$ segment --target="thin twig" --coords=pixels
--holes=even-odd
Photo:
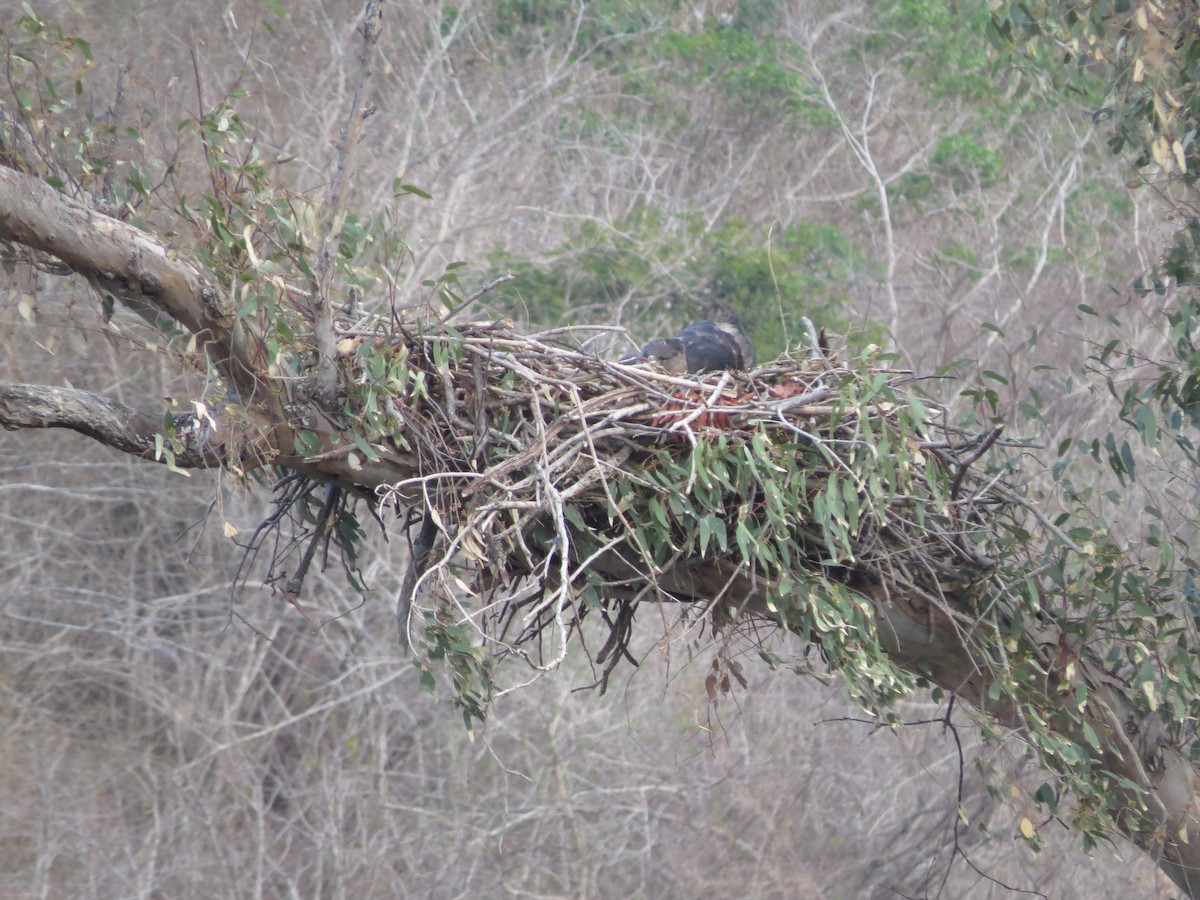
[[[490,292],[501,285],[515,280],[515,274],[505,274],[472,293],[459,304],[448,311],[438,320],[437,324],[442,325]]]
[[[105,115],[109,131],[101,140],[102,149],[100,160],[104,173],[100,196],[111,209],[114,204],[113,183],[116,167],[116,152],[118,128],[125,101],[125,79],[132,65],[127,61],[118,68],[114,100]]]
[[[334,253],[333,246],[340,233],[340,212],[345,186],[347,161],[360,133],[362,123],[370,112],[362,110],[367,85],[373,70],[373,60],[382,26],[382,3],[378,0],[366,0],[360,32],[363,40],[359,63],[359,71],[345,129],[342,133],[330,186],[330,199],[325,233],[320,242],[312,287],[311,305],[314,324],[314,336],[318,359],[315,398],[324,409],[333,409],[336,404],[338,374],[333,306],[328,295]]]
[[[411,650],[410,618],[418,579],[427,570],[430,557],[438,531],[434,518],[430,510],[427,509],[421,517],[421,523],[416,539],[410,542],[409,551],[410,557],[400,589],[397,601],[396,618],[398,625],[398,639],[405,653]]]

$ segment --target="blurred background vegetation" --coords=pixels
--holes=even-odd
[[[228,485],[214,486],[125,460],[70,435],[0,434],[0,781],[0,893],[15,896],[217,896],[1008,897],[1013,887],[1057,897],[1171,897],[1151,864],[1126,846],[1083,855],[1051,825],[1040,857],[1014,838],[1029,801],[1024,758],[988,744],[955,713],[962,740],[981,762],[966,769],[960,846],[974,865],[952,864],[960,758],[936,704],[916,699],[900,712],[925,726],[876,734],[831,687],[748,668],[750,687],[710,697],[703,683],[721,649],[684,621],[642,646],[642,670],[602,698],[582,692],[596,676],[579,666],[502,697],[474,743],[398,650],[391,613],[406,547],[378,541],[365,565],[366,603],[332,573],[311,596],[320,632],[253,585],[230,594],[238,557],[215,521],[252,529],[265,505]],[[387,7],[372,103],[346,204],[362,223],[386,228],[371,250],[391,279],[363,303],[436,303],[449,267],[468,291],[508,272],[518,276],[472,312],[539,324],[619,322],[640,342],[728,304],[744,318],[764,360],[798,339],[800,315],[852,342],[886,345],[921,374],[950,367],[989,387],[956,404],[962,415],[1035,422],[1046,446],[1110,423],[1116,407],[1078,375],[1115,333],[1152,353],[1163,338],[1129,279],[1150,267],[1170,230],[1158,195],[1126,187],[1127,172],[1103,143],[1094,115],[1104,88],[1083,68],[1062,91],[1055,58],[1031,56],[1023,79],[991,55],[988,0],[472,2],[400,0]],[[10,54],[5,104],[51,104],[74,129],[45,139],[116,147],[108,176],[130,219],[165,233],[216,225],[178,210],[211,179],[199,135],[236,134],[265,175],[303,192],[324,190],[357,62],[355,0],[275,2],[32,2],[0,15]],[[171,373],[154,353],[119,352],[98,334],[96,302],[85,288],[33,275],[11,278],[0,307],[0,378],[103,388],[115,398],[184,397],[198,373]],[[65,90],[30,77],[21,55],[67,58]]]

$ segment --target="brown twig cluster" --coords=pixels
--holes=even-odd
[[[413,476],[381,489],[379,495],[421,525],[398,610],[406,636],[413,624],[412,610],[440,611],[542,670],[561,662],[569,636],[584,614],[596,609],[609,625],[608,641],[592,658],[610,665],[625,652],[634,610],[641,600],[693,602],[768,616],[771,583],[783,573],[735,551],[730,538],[739,516],[754,523],[756,540],[789,541],[803,550],[792,562],[852,586],[868,581],[885,591],[925,597],[922,615],[960,615],[948,593],[978,580],[994,566],[970,536],[1002,500],[996,483],[972,467],[998,439],[999,430],[975,434],[953,427],[936,403],[915,399],[911,373],[846,363],[819,348],[783,358],[752,371],[677,377],[646,366],[607,361],[579,346],[586,329],[569,328],[522,336],[505,323],[475,323],[429,332],[409,331],[400,347],[414,390],[394,399],[391,413],[416,463]],[[696,467],[697,450],[718,440],[745,457],[760,432],[771,449],[757,462],[762,473],[783,472],[781,456],[806,450],[806,504],[833,479],[844,479],[863,500],[841,553],[829,546],[827,523],[798,519],[787,535],[760,514],[773,483],[730,485],[720,526],[727,534],[698,551],[694,542],[677,539],[674,553],[649,543],[645,510],[636,503],[638,492],[691,496],[706,475]],[[868,484],[863,459],[873,440],[868,433],[889,435],[893,485]],[[679,464],[677,481],[666,492],[660,464],[664,452]],[[696,522],[676,522],[673,534],[685,534]]]

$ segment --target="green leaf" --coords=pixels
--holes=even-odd
[[[394,195],[405,194],[411,194],[423,199],[432,200],[433,196],[415,185],[402,183],[397,186],[393,186]]]
[[[353,437],[354,444],[363,452],[367,459],[373,462],[377,462],[381,459],[375,450],[361,435],[355,434]]]
[[[294,440],[295,452],[302,456],[311,456],[321,452],[323,445],[318,435],[314,432],[309,430],[301,429],[296,432]]]
[[[744,515],[739,520],[735,529],[735,540],[738,546],[742,561],[748,562],[756,558],[752,549],[757,543],[755,537],[750,528]]]
[[[704,516],[698,523],[699,547],[701,556],[706,556],[709,542],[712,536],[712,529],[710,517]]]
[[[1136,428],[1149,448],[1154,449],[1157,443],[1159,428],[1154,409],[1150,404],[1142,404],[1139,408],[1135,417]]]

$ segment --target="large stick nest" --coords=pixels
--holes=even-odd
[[[406,632],[418,623],[436,632],[444,656],[454,646],[518,653],[540,669],[561,660],[569,635],[590,611],[607,623],[607,643],[591,656],[609,670],[627,649],[634,609],[643,601],[698,603],[724,621],[767,617],[818,636],[832,626],[822,600],[830,587],[871,585],[885,596],[921,597],[926,611],[962,620],[962,596],[994,569],[984,549],[989,521],[1011,496],[997,475],[973,469],[1000,431],[973,432],[952,426],[946,409],[915,392],[913,374],[858,359],[848,363],[817,347],[748,371],[674,377],[648,366],[624,366],[567,344],[582,333],[574,328],[523,336],[504,323],[476,323],[445,330],[408,333],[389,350],[404,391],[388,401],[393,451],[414,460],[414,475],[379,492],[421,528],[414,544],[414,571],[399,605]]]

